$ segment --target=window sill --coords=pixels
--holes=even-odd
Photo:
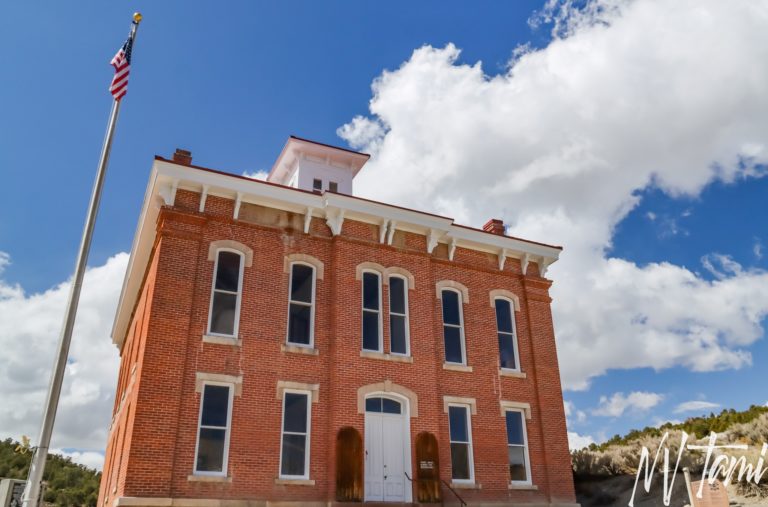
[[[277,478],[274,482],[279,485],[287,485],[310,486],[315,486],[315,480],[305,479],[287,479]]]
[[[448,363],[443,363],[443,369],[446,370],[452,371],[469,372],[473,372],[473,367],[465,365]]]
[[[380,352],[363,350],[360,353],[360,357],[366,358],[383,360],[387,361],[407,363],[413,363],[413,357],[395,354],[389,354]]]
[[[319,350],[315,348],[310,347],[291,344],[281,343],[281,351],[284,352],[315,356],[319,355]]]
[[[504,377],[519,378],[523,379],[527,378],[527,374],[523,372],[514,370],[508,370],[503,368],[499,368],[499,375]]]
[[[242,340],[236,337],[230,337],[204,334],[202,337],[202,341],[206,343],[210,343],[242,347]]]
[[[537,491],[538,487],[536,485],[525,483],[509,483],[508,485],[508,489],[513,490],[526,490]]]
[[[231,483],[232,481],[232,476],[214,475],[203,475],[191,474],[193,475],[188,475],[187,480],[190,482],[210,482]]]
[[[477,483],[471,482],[456,482],[452,481],[450,486],[454,489],[463,489],[478,490],[482,489],[482,485]]]

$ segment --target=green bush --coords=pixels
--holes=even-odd
[[[101,473],[82,465],[75,463],[69,458],[49,453],[43,479],[47,484],[43,500],[47,504],[62,506],[84,506],[95,507],[97,503]],[[0,442],[0,477],[26,480],[31,459],[31,453],[21,454],[14,451],[18,443],[9,438]]]

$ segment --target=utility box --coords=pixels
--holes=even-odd
[[[20,507],[22,504],[22,496],[25,486],[25,481],[16,479],[2,478],[0,481],[0,507]]]

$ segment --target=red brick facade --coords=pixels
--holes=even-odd
[[[339,234],[334,236],[325,221],[314,217],[306,234],[302,215],[242,203],[234,220],[236,201],[209,194],[200,213],[201,192],[176,189],[172,205],[164,205],[157,216],[156,233],[148,262],[142,280],[125,337],[115,337],[121,341],[121,368],[98,505],[184,505],[187,499],[211,500],[193,505],[217,505],[220,500],[315,503],[335,501],[336,439],[339,428],[350,426],[365,434],[364,414],[358,411],[358,388],[384,382],[411,390],[418,399],[418,414],[409,418],[412,470],[416,471],[414,438],[424,430],[438,437],[441,477],[451,483],[451,459],[444,396],[474,398],[477,412],[471,416],[475,487],[456,490],[469,503],[529,504],[571,504],[575,501],[549,295],[550,282],[539,276],[538,265],[531,262],[523,276],[520,259],[508,258],[501,269],[496,255],[458,246],[449,261],[449,245],[441,244],[428,254],[427,236],[396,230],[390,244],[381,242],[378,226],[346,218]],[[413,276],[414,286],[408,293],[411,362],[361,356],[361,283],[357,266],[366,262],[405,270]],[[242,377],[241,390],[234,396],[226,477],[199,481],[193,474],[201,397],[195,383],[199,372]],[[205,343],[214,272],[209,252],[212,241],[233,240],[252,250],[252,265],[244,268],[238,344]],[[277,482],[281,441],[282,400],[277,394],[277,381],[317,384],[317,402],[311,403],[310,480],[302,484]],[[285,350],[289,281],[284,262],[289,254],[307,254],[324,263],[324,278],[316,282],[314,336],[315,356]],[[465,285],[469,297],[463,306],[468,371],[445,370],[441,304],[435,284],[445,280]],[[510,489],[503,401],[528,404],[531,412],[526,424],[533,487]],[[518,296],[520,309],[514,313],[522,377],[500,375],[495,315],[489,292],[501,288]],[[382,283],[382,312],[388,316],[388,284]],[[389,350],[388,318],[383,318],[384,352]],[[447,503],[456,499],[443,487],[443,499]]]

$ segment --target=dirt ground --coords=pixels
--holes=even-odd
[[[575,477],[575,484],[578,502],[584,507],[627,507],[634,487],[635,476],[624,475],[607,478],[593,478]],[[645,492],[642,479],[638,485],[634,500],[634,507],[665,507],[663,500],[663,476],[657,475],[653,480],[649,494]],[[761,506],[768,507],[768,498],[751,496],[747,497],[737,494],[736,488],[732,484],[728,489],[731,507],[754,507]],[[688,497],[683,476],[679,474],[676,479],[672,491],[669,507],[683,507],[689,505]]]

